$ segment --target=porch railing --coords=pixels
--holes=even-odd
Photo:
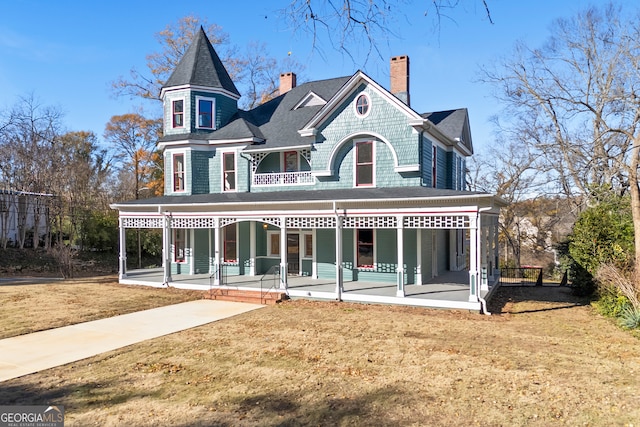
[[[309,170],[304,172],[290,172],[268,173],[257,173],[253,175],[253,185],[260,186],[289,185],[298,185],[315,184],[315,178]]]
[[[265,295],[273,289],[277,289],[279,287],[280,279],[280,265],[274,265],[269,268],[269,270],[261,277],[260,282],[261,296],[264,300]]]
[[[523,267],[519,268],[500,268],[500,279],[501,285],[512,286],[542,286],[543,282],[542,275],[544,269],[537,267]]]

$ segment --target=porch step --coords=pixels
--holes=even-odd
[[[276,304],[288,298],[285,292],[264,292],[252,290],[228,289],[213,289],[204,293],[204,297],[205,299],[252,303],[257,304],[271,305]]]

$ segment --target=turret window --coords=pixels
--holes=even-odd
[[[212,98],[205,98],[197,97],[197,104],[198,128],[209,129],[214,129],[214,112],[215,100]]]
[[[172,106],[173,128],[177,128],[184,127],[184,100],[176,100],[172,102]]]
[[[173,191],[176,192],[185,191],[185,177],[184,158],[184,154],[175,154],[173,157]]]

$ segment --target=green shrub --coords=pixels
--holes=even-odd
[[[622,312],[620,316],[620,324],[623,328],[628,329],[635,329],[640,328],[640,310],[633,307],[629,304]]]
[[[598,299],[592,303],[592,304],[600,314],[606,317],[618,318],[622,316],[623,312],[632,306],[631,305],[626,297],[618,292],[614,289],[601,290],[599,292]]]

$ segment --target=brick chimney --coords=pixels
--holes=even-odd
[[[390,73],[391,85],[390,92],[406,104],[410,105],[409,71],[409,58],[406,54],[401,56],[395,56],[390,59]]]
[[[280,95],[284,94],[294,88],[295,88],[297,83],[296,78],[296,74],[292,72],[285,73],[280,73],[280,80],[279,91]]]

